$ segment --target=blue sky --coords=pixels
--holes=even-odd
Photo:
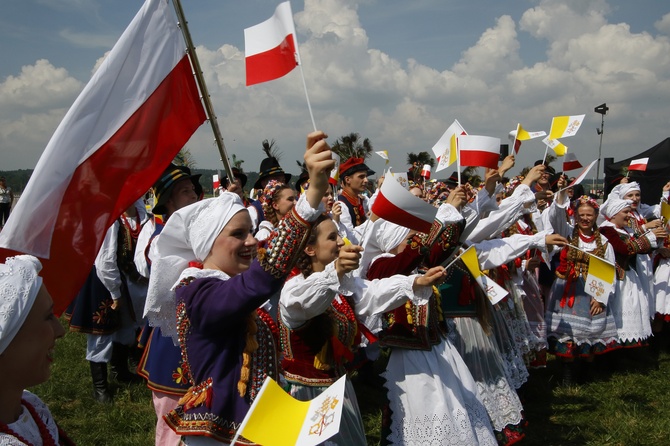
[[[606,101],[611,111],[605,118],[603,155],[622,160],[668,138],[670,86],[670,4],[654,0],[566,0],[464,1],[424,0],[308,0],[292,2],[305,76],[317,126],[330,134],[330,141],[353,131],[371,139],[375,150],[389,150],[395,171],[405,170],[406,152],[428,151],[455,118],[471,133],[502,138],[520,122],[526,129],[548,131],[552,116],[587,114],[580,133],[563,141],[585,165],[598,155],[600,117],[592,108]],[[32,168],[60,120],[90,77],[92,71],[142,5],[139,0],[24,0],[5,3],[0,21],[0,169]],[[235,2],[216,0],[182,0],[228,150],[244,160],[243,169],[255,172],[263,156],[260,141],[274,138],[283,154],[282,163],[287,171],[297,172],[295,160],[301,159],[305,136],[311,126],[298,69],[278,81],[245,88],[243,29],[269,18],[278,2],[266,0]],[[203,126],[187,144],[200,168],[220,165],[209,127]],[[515,171],[543,156],[544,147],[538,140],[523,145]],[[381,171],[383,160],[373,155],[370,166]]]

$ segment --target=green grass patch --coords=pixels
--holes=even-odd
[[[551,359],[546,369],[531,370],[531,377],[520,393],[523,401],[528,425],[523,445],[553,446],[574,445],[669,445],[670,414],[670,355],[665,352],[661,354],[658,370],[644,366],[645,360],[644,352],[631,351],[613,353],[608,359],[598,362],[593,381],[569,387],[560,387],[561,369],[559,362]],[[144,385],[112,385],[115,395],[114,404],[102,405],[93,400],[89,367],[85,359],[85,336],[77,333],[68,333],[58,342],[51,380],[33,389],[49,406],[56,420],[79,446],[153,445],[155,420],[150,391]],[[378,445],[380,440],[381,409],[384,403],[384,392],[380,380],[355,379],[354,383],[364,419],[369,445]],[[383,364],[375,364],[377,372],[383,368]]]

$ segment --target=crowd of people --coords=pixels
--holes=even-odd
[[[381,425],[382,444],[509,445],[524,439],[524,410],[520,391],[533,369],[546,366],[548,352],[562,362],[562,385],[589,378],[595,358],[621,349],[653,359],[658,350],[657,336],[670,318],[670,247],[660,205],[670,195],[670,182],[644,205],[638,183],[624,177],[602,204],[539,160],[524,176],[504,177],[514,165],[514,156],[506,157],[497,169],[487,169],[480,188],[453,177],[432,182],[410,177],[410,192],[438,209],[429,231],[422,232],[398,225],[371,212],[382,182],[396,179],[380,176],[374,189],[367,181],[372,172],[361,157],[342,160],[337,188],[329,182],[334,163],[324,132],[307,135],[304,172],[293,189],[278,160],[270,156],[262,162],[254,201],[245,194],[246,174],[234,168],[234,181],[223,178],[221,192],[204,200],[199,178],[183,166],[170,165],[155,184],[153,209],[147,214],[143,199],[127,209],[109,229],[86,284],[67,311],[71,330],[85,333],[95,399],[103,404],[113,401],[107,374],[119,382],[144,383],[151,389],[156,416],[156,445],[229,445],[267,376],[277,380],[292,397],[308,401],[346,374],[370,373],[372,363],[383,364],[382,382],[387,394]],[[47,362],[41,375],[3,380],[0,442],[15,437],[15,444],[34,444],[29,435],[67,444],[67,436],[58,429],[41,400],[23,389],[47,379],[53,342],[64,333],[51,314],[50,299],[37,274],[39,261],[22,256],[8,259],[0,272],[1,289],[16,289],[13,307],[0,303],[0,315],[18,313],[22,318],[0,318],[0,365],[20,365],[23,328],[37,310],[50,337],[44,340]],[[354,387],[347,381],[340,431],[327,444],[366,445],[365,429]],[[474,246],[480,269],[507,292],[506,298],[493,303],[458,254]],[[594,293],[587,281],[591,256],[616,265],[615,283],[610,293]]]

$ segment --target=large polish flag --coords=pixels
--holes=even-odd
[[[458,149],[460,164],[462,166],[487,167],[493,169],[497,169],[500,156],[500,139],[492,137],[476,135],[464,135],[458,137]]]
[[[387,176],[380,189],[377,197],[371,207],[371,211],[379,217],[399,225],[425,233],[429,232],[437,212],[437,208],[425,202],[411,193],[392,177]]]
[[[0,236],[0,259],[19,253],[32,254],[42,259],[44,282],[54,299],[56,312],[60,313],[76,295],[89,273],[106,231],[118,216],[149,189],[194,132],[206,119],[180,30],[172,16],[165,0],[147,0],[62,120],[40,158],[29,182]]]
[[[244,30],[245,44],[246,84],[248,86],[280,78],[294,69],[299,63],[296,35],[290,3],[288,1],[280,4],[271,18],[259,24]]]

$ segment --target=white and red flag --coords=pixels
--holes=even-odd
[[[458,120],[454,120],[454,121],[440,138],[436,144],[432,148],[432,152],[434,153],[437,163],[435,173],[445,169],[457,160],[457,137],[463,135],[467,135],[467,133]]]
[[[578,160],[575,154],[571,152],[567,152],[565,156],[563,164],[563,171],[568,171],[577,169],[583,167],[579,161]]]
[[[147,0],[62,120],[40,158],[27,186],[0,236],[0,259],[19,253],[31,254],[43,259],[43,279],[54,300],[54,309],[59,314],[76,295],[89,273],[107,230],[118,216],[149,189],[194,132],[206,119],[181,32],[171,14],[168,2],[161,0]]]
[[[290,2],[286,1],[278,5],[273,16],[264,22],[244,30],[245,44],[246,84],[248,86],[273,80],[284,76],[294,69],[299,63],[299,57],[297,49],[297,41]]]
[[[427,180],[430,179],[431,175],[431,166],[428,164],[424,164],[421,172],[421,176]]]
[[[650,158],[647,157],[643,158],[632,160],[630,164],[628,169],[629,171],[633,170],[638,171],[646,171],[649,160],[649,159]]]
[[[500,139],[492,137],[476,135],[463,135],[458,137],[458,149],[460,165],[464,166],[487,167],[493,169],[497,169],[500,156]]]
[[[393,223],[428,234],[437,212],[437,208],[427,203],[421,199],[415,196],[406,189],[397,181],[387,177],[387,181],[384,181],[372,206],[371,211],[378,216]]]
[[[581,173],[569,184],[564,189],[575,186],[575,185],[579,184],[584,180],[588,173],[596,163],[598,161],[596,160],[595,160],[589,164],[586,168],[585,167]]]

